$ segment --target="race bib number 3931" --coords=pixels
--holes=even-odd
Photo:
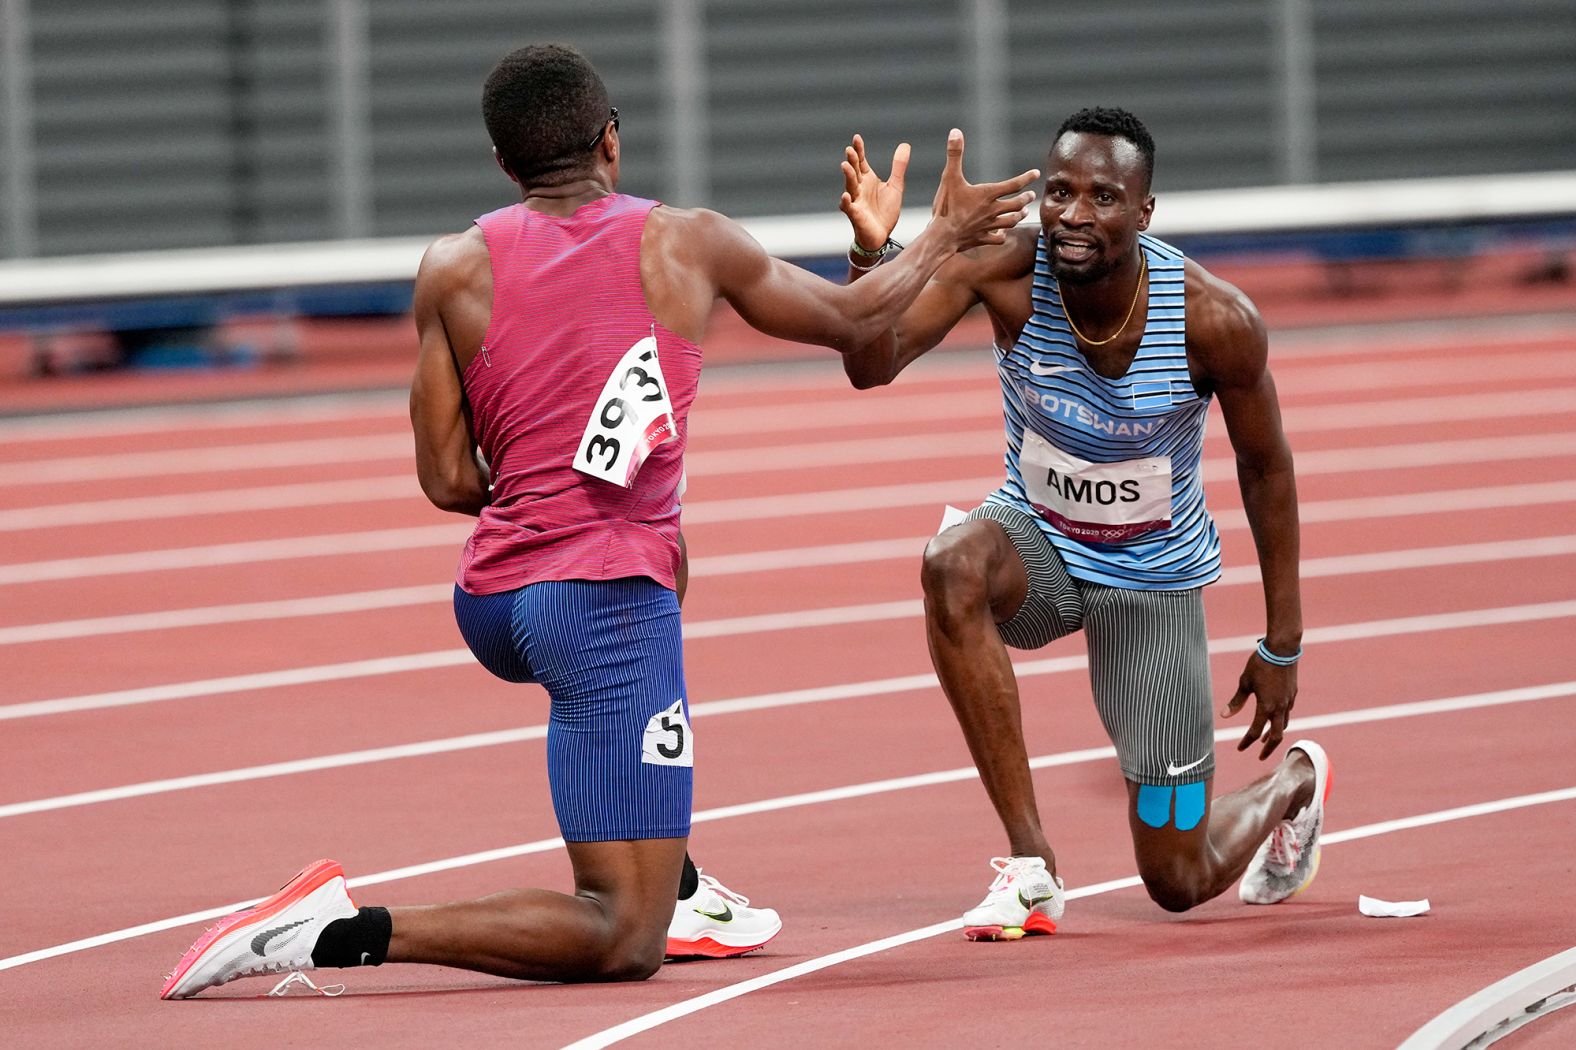
[[[587,422],[573,465],[580,473],[629,488],[652,450],[677,436],[671,403],[662,374],[654,336],[648,336],[627,349],[607,380]]]
[[[1165,456],[1104,463],[1087,462],[1062,450],[1032,431],[1024,433],[1020,458],[1020,468],[1028,498],[1037,511],[1066,536],[1086,542],[1118,543],[1171,525],[1172,474],[1170,458]]]

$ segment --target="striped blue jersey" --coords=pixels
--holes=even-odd
[[[1006,425],[1006,483],[985,501],[1015,507],[1034,518],[1064,559],[1069,573],[1077,579],[1127,589],[1182,590],[1213,582],[1220,574],[1219,536],[1205,505],[1200,465],[1209,399],[1195,391],[1188,369],[1185,343],[1184,258],[1180,251],[1149,235],[1139,235],[1149,270],[1149,292],[1144,334],[1131,366],[1120,379],[1107,379],[1093,371],[1079,349],[1069,326],[1042,232],[1037,245],[1031,316],[1011,350],[996,349]]]

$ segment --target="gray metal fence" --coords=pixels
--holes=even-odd
[[[479,83],[502,52],[527,41],[564,40],[583,48],[603,72],[623,117],[625,188],[680,204],[706,204],[740,216],[830,210],[839,191],[839,149],[857,129],[884,155],[900,138],[915,142],[915,201],[940,167],[945,129],[956,124],[969,132],[971,173],[981,177],[1039,164],[1060,117],[1085,104],[1123,105],[1142,116],[1159,142],[1157,188],[1166,190],[1391,177],[1576,169],[1576,0],[1103,0],[1100,4],[1010,0],[267,0],[0,0],[0,255],[21,257],[117,250],[443,232],[511,199],[510,186],[492,165],[479,113]]]

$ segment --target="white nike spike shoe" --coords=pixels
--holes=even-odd
[[[1275,904],[1299,893],[1310,885],[1317,873],[1321,853],[1319,839],[1322,829],[1326,804],[1331,788],[1331,764],[1323,748],[1312,741],[1300,741],[1288,748],[1288,759],[1292,751],[1302,751],[1311,760],[1315,773],[1313,800],[1292,818],[1279,822],[1255,854],[1239,885],[1239,899],[1250,904]]]
[[[985,897],[979,905],[965,913],[962,918],[965,937],[970,940],[1016,940],[1031,934],[1053,934],[1064,912],[1066,899],[1062,879],[1050,875],[1042,858],[1036,857],[998,857],[991,860],[991,866],[997,873]]]
[[[700,872],[698,890],[689,898],[677,901],[667,934],[666,956],[671,959],[733,957],[762,948],[780,932],[782,925],[778,912],[769,908],[751,908],[749,899],[724,887],[716,878]]]
[[[357,915],[357,907],[347,893],[344,874],[338,862],[320,859],[307,867],[275,894],[256,905],[223,918],[194,943],[166,981],[160,998],[181,999],[244,976],[313,969],[311,954],[322,928],[333,920]]]

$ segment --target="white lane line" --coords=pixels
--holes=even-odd
[[[412,458],[412,439],[406,431],[396,433],[41,459],[0,463],[0,484],[79,484],[83,481],[271,469],[293,466],[343,465]],[[1000,424],[988,429],[894,437],[875,436],[763,448],[691,451],[686,460],[691,476],[788,470],[804,467],[905,461],[996,452],[1003,444]],[[1520,418],[1570,413],[1576,401],[1576,386],[1381,401],[1286,407],[1282,417],[1288,432],[1299,433],[1501,418]],[[1208,432],[1213,444],[1226,440],[1223,428]],[[1000,416],[999,405],[978,417]]]
[[[1576,402],[1576,388],[1566,387],[1505,391],[1369,402],[1347,402],[1332,404],[1282,406],[1284,425],[1289,432],[1300,433],[1506,418],[1518,419],[1571,413]],[[1210,432],[1224,440],[1224,431]]]
[[[0,440],[10,443],[158,433],[270,427],[280,422],[332,422],[352,419],[385,417],[402,423],[407,420],[408,392],[383,389],[348,393],[267,396],[236,401],[108,409],[95,409],[0,418]],[[708,366],[703,378],[702,412],[711,400],[766,390],[842,394],[853,393],[833,352],[820,361],[758,362],[734,366]],[[921,382],[973,376],[988,384],[994,377],[993,367],[983,345],[980,353],[943,353],[928,355],[904,371]],[[1345,353],[1362,353],[1372,348],[1367,344],[1345,347]],[[1484,341],[1480,338],[1468,342],[1469,347],[1480,349]],[[1531,337],[1544,338],[1547,333],[1532,332]],[[1408,346],[1403,352],[1426,349]]]
[[[1272,365],[1284,359],[1298,360],[1379,353],[1388,355],[1443,354],[1463,350],[1483,352],[1488,346],[1507,348],[1534,342],[1549,342],[1568,347],[1576,336],[1576,320],[1569,315],[1540,313],[1494,317],[1474,317],[1368,324],[1339,324],[1316,327],[1284,329],[1270,332]]]
[[[331,681],[340,681],[468,664],[471,651],[460,648],[419,653],[232,676],[83,695],[0,705],[0,720],[153,703]],[[1545,536],[1537,538],[1367,553],[1301,561],[1303,578],[1424,568],[1438,564],[1467,564],[1555,557],[1576,553],[1576,539],[1569,536]],[[1259,582],[1259,564],[1228,567],[1220,574],[1221,587]]]
[[[402,415],[408,404],[408,394],[378,391],[358,394],[315,395],[234,402],[70,412],[0,420],[0,438],[8,443],[39,442],[109,436],[124,436],[180,430],[268,427],[291,423],[337,421]]]
[[[421,498],[414,477],[409,474],[78,502],[0,510],[0,531],[14,531],[307,507]],[[844,510],[883,509],[976,498],[1002,484],[1002,475],[704,501],[685,505],[685,524],[750,521],[837,513]],[[1513,460],[1555,459],[1576,455],[1576,431],[1303,452],[1296,457],[1296,471],[1301,477]],[[1205,481],[1236,479],[1235,458],[1222,456],[1203,460],[1200,472]]]
[[[242,603],[0,627],[0,646],[123,633],[338,614],[451,601],[452,586],[437,584],[354,592],[304,598]],[[1308,524],[1576,502],[1576,481],[1558,481],[1427,493],[1308,502],[1299,507],[1302,523]],[[918,557],[929,537],[914,537],[695,558],[690,574],[700,577]],[[1233,508],[1215,514],[1216,525],[1223,531],[1247,527],[1243,511]],[[1526,540],[1535,547],[1524,556],[1564,553],[1545,545],[1559,540],[1556,536]],[[1481,550],[1488,561],[1503,557],[1498,546],[1462,545],[1461,551]],[[0,584],[7,582],[0,566]],[[1481,560],[1468,553],[1465,560]],[[1442,552],[1459,548],[1434,548]],[[1387,556],[1401,558],[1401,551]]]
[[[347,464],[390,459],[413,460],[413,439],[407,432],[207,446],[197,448],[109,453],[91,456],[58,457],[0,463],[0,485],[73,484],[89,481],[323,465]]]
[[[1420,369],[1417,361],[1358,362],[1347,364],[1325,365],[1278,372],[1278,384],[1282,390],[1293,395],[1341,390],[1381,389],[1447,385],[1482,380],[1505,380],[1569,378],[1576,375],[1576,358],[1561,347],[1551,347],[1541,351],[1507,353],[1456,360],[1446,369]]]
[[[0,819],[197,788],[376,763],[546,738],[545,724],[522,727],[348,752],[145,782],[0,805]],[[689,708],[695,716],[726,714],[912,692],[936,686],[936,675],[905,675],[895,678],[696,703]],[[1375,708],[1324,716],[1296,717],[1295,726],[1300,730],[1418,714],[1433,714],[1467,708],[1544,700],[1576,692],[1576,680],[1559,683]],[[1406,618],[1313,629],[1309,642],[1331,642],[1439,629],[1436,618]],[[1058,656],[1014,665],[1020,679],[1071,671],[1086,666],[1086,656]],[[1251,649],[1247,639],[1220,639],[1210,643],[1210,653],[1229,653]],[[1229,739],[1238,730],[1220,730],[1219,739]],[[1112,749],[1101,749],[1097,754],[1117,754]],[[1455,619],[1446,627],[1465,626]],[[1041,769],[1055,761],[1041,759]],[[1078,756],[1096,752],[1069,752]],[[823,612],[849,613],[846,609]]]
[[[971,767],[879,781],[697,812],[691,817],[694,824],[905,790],[971,779],[978,773]],[[221,917],[257,902],[255,898],[134,926],[0,959],[0,971],[6,970]],[[1576,787],[1467,806],[1325,834],[1320,842],[1328,844],[1527,806],[1576,799]],[[346,880],[351,889],[381,884],[554,850],[564,846],[562,838],[552,838],[426,862]],[[1136,877],[1070,891],[1069,896],[1090,896],[1101,887],[1112,889],[1139,884]],[[1114,749],[1089,749],[1078,762],[1114,757]],[[1051,762],[1063,756],[1049,755],[1030,760],[1039,766],[1075,764],[1071,761]],[[958,928],[956,918],[927,928],[939,933]],[[1235,733],[1217,732],[1217,739],[1227,739]]]
[[[822,956],[699,995],[608,1028],[565,1046],[563,1050],[599,1050],[661,1025],[757,991],[846,962],[961,929],[959,920],[954,918]],[[1576,787],[1502,799],[1332,832],[1321,836],[1321,845],[1330,845],[1523,808],[1576,800]],[[1068,899],[1079,899],[1140,885],[1142,880],[1135,876],[1069,890]]]
[[[257,562],[396,551],[464,544],[474,527],[470,525],[445,524],[267,540],[242,542],[6,564],[0,564],[0,585],[28,583],[54,580],[244,564]]]
[[[0,511],[0,531],[19,531],[70,526],[98,526],[116,522],[143,521],[185,517],[402,500],[425,504],[413,471],[395,475],[215,490],[51,504]]]
[[[0,629],[0,645],[183,627],[337,614],[450,601],[453,591],[452,585],[443,584],[351,593],[315,598],[241,604],[59,622]],[[784,613],[761,614],[685,624],[685,638],[705,638],[877,620],[913,615],[919,608],[918,600]]]
[[[403,390],[371,390],[362,392],[264,397],[228,402],[73,411],[0,419],[0,439],[10,443],[168,432],[177,429],[215,430],[270,426],[282,421],[331,421],[372,417],[404,418],[409,397]],[[1278,374],[1291,372],[1323,358],[1367,354],[1436,355],[1455,364],[1453,351],[1481,348],[1487,341],[1498,347],[1570,337],[1573,327],[1563,318],[1531,317],[1495,318],[1485,325],[1469,319],[1399,325],[1329,326],[1271,332],[1272,362]],[[767,362],[707,369],[703,398],[761,390],[763,375],[777,388],[847,393],[846,380],[836,361]],[[962,351],[928,355],[905,370],[905,378],[994,377],[994,370],[983,344],[978,352]],[[1427,372],[1427,356],[1417,359],[1417,372],[1407,377],[1408,382]]]
[[[1522,540],[1485,542],[1409,550],[1375,552],[1303,560],[1299,568],[1303,579],[1365,574],[1369,573],[1536,558],[1576,555],[1576,536],[1556,536]],[[1261,580],[1259,567],[1255,564],[1225,568],[1219,580],[1220,585],[1257,583]]]
[[[444,650],[310,666],[0,705],[0,721],[225,695],[332,681],[340,681],[468,665],[474,660],[466,647]],[[747,633],[760,629],[783,629],[784,625],[821,626],[831,622],[859,622],[860,618],[897,618],[903,608],[918,616],[919,604],[898,602],[795,614],[768,614],[767,621],[747,616],[700,638]],[[1576,600],[1377,621],[1365,625],[1379,632],[1385,623],[1434,624],[1433,630],[1564,617],[1576,611]],[[1467,546],[1442,548],[1441,564],[1463,564],[1473,560],[1508,560],[1525,556],[1540,557],[1569,553],[1569,538],[1554,537],[1545,549],[1527,543],[1485,544],[1489,551],[1470,552]],[[1384,554],[1334,557],[1326,567],[1316,558],[1302,564],[1305,576],[1334,576],[1352,572],[1369,573],[1385,567]],[[1243,566],[1222,575],[1221,584],[1227,586],[1258,582],[1257,566]],[[1396,555],[1400,569],[1431,565],[1413,550]],[[1319,640],[1338,628],[1328,627],[1304,631],[1305,644]],[[756,628],[759,622],[772,622],[772,628]],[[1414,633],[1411,626],[1399,633]]]
[[[546,724],[451,737],[163,779],[0,805],[0,819],[202,788],[526,742],[546,738]],[[1576,695],[1576,681],[1556,683],[1358,709],[1323,715],[1296,716],[1291,728],[1297,732],[1347,725],[1516,704]],[[822,689],[699,703],[690,710],[697,717],[815,702],[861,698],[922,689],[936,685],[934,676],[918,675],[856,685],[834,696]],[[1115,748],[1108,746],[1035,757],[1030,764],[1032,769],[1043,769],[1115,757]],[[1061,664],[1022,674],[1025,678],[1083,667],[1080,658],[1061,658]],[[973,777],[973,766],[926,776],[926,784]],[[1241,735],[1240,727],[1216,730],[1216,741],[1233,741]],[[806,804],[811,795],[787,796],[789,805]],[[878,781],[879,791],[892,789],[881,785],[912,783],[912,777],[896,781]],[[739,815],[732,806],[709,811],[722,816]],[[748,812],[761,812],[765,803],[750,803]]]
[[[1483,486],[1461,489],[1301,502],[1298,509],[1301,523],[1326,523],[1544,505],[1568,502],[1576,497],[1576,481],[1559,480],[1499,486]],[[1212,513],[1218,529],[1227,530],[1247,527],[1245,512],[1236,506]]]
[[[714,500],[685,506],[685,525],[776,519],[784,517],[976,500],[1001,484],[1001,474],[988,477],[861,487],[852,489]],[[1353,449],[1317,450],[1296,455],[1296,470],[1299,477],[1368,472],[1508,460],[1576,457],[1576,432],[1400,444]],[[1233,457],[1216,457],[1203,460],[1200,472],[1205,481],[1235,480],[1237,467]]]
[[[0,464],[0,484],[78,484],[87,480],[203,473],[300,466],[411,459],[411,441],[406,435],[277,443]],[[1000,426],[987,429],[923,435],[845,439],[773,447],[691,452],[686,459],[692,477],[800,469],[811,467],[889,463],[989,455],[1003,446]],[[1289,409],[1284,418],[1289,432],[1414,425],[1420,423],[1569,413],[1576,400],[1576,387],[1534,391]],[[409,495],[409,486],[371,489],[370,497]],[[1208,435],[1216,445],[1226,440],[1224,431],[1216,428]]]
[[[451,600],[453,585],[437,584],[354,592],[304,598],[229,604],[4,627],[0,627],[0,646],[126,633],[340,614],[437,603]]]
[[[471,534],[471,525],[443,525],[302,537],[280,540],[258,541],[0,565],[0,585],[274,561],[440,547],[459,548]],[[915,539],[864,541],[784,550],[692,557],[690,576],[726,575],[763,570],[850,563],[913,554]]]

